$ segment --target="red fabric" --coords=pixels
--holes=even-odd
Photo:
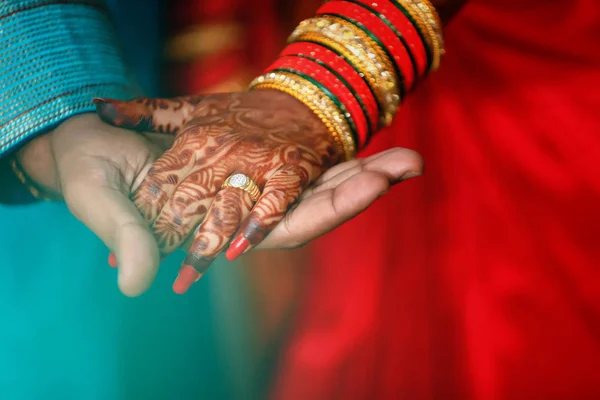
[[[187,62],[170,64],[167,69],[166,87],[176,95],[189,95],[209,91],[223,83],[233,79],[248,79],[259,74],[276,56],[281,47],[281,39],[284,35],[277,24],[276,0],[222,0],[218,1],[196,0],[177,0],[169,3],[168,12],[168,33],[171,35],[180,33],[197,26],[204,27],[215,24],[228,23],[238,24],[244,39],[233,48],[225,48],[216,53]]]
[[[272,395],[277,399],[589,399],[600,399],[600,94],[600,3],[596,0],[474,0],[447,30],[448,56],[440,69],[410,97],[392,130],[378,135],[369,150],[373,152],[397,145],[420,150],[427,162],[426,176],[398,186],[365,213],[316,243],[316,263],[295,330],[283,355]]]

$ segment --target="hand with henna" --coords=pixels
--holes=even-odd
[[[333,201],[333,189],[363,170],[366,161],[354,161],[337,166],[338,173],[332,173],[317,186],[302,194],[323,172],[341,161],[343,156],[327,129],[311,110],[287,94],[267,90],[167,100],[141,98],[126,102],[107,100],[98,103],[98,113],[102,119],[114,125],[138,130],[171,133],[176,136],[172,147],[155,162],[133,197],[134,202],[153,231],[163,256],[182,246],[192,244],[174,285],[176,293],[184,293],[206,270],[231,240],[226,256],[230,261],[260,243],[282,220],[290,208],[301,196],[317,205],[323,200]],[[314,209],[314,215],[319,215],[318,211],[333,212],[334,218],[316,220],[299,207],[292,215],[304,214],[305,220],[294,219],[296,226],[289,226],[290,218],[277,233],[285,238],[276,245],[281,248],[300,244],[329,230],[358,213],[404,174],[420,175],[421,163],[416,153],[403,149],[403,171],[395,179],[375,180],[378,190],[373,198],[372,191],[367,190],[366,203],[362,204],[360,200],[350,205],[349,212],[339,214],[332,203],[320,210]],[[255,204],[248,193],[239,189],[222,186],[227,177],[237,173],[244,174],[256,182],[262,194]],[[304,221],[311,221],[315,229],[306,225]]]

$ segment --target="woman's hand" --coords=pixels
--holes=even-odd
[[[177,291],[183,291],[205,271],[234,235],[236,235],[226,255],[231,260],[258,243],[280,222],[288,209],[308,186],[328,168],[341,161],[342,153],[324,125],[309,109],[292,97],[276,91],[256,91],[173,100],[137,99],[130,102],[107,101],[97,105],[100,117],[117,126],[162,132],[174,132],[176,136],[173,147],[158,159],[135,194],[134,201],[147,223],[151,225],[163,254],[167,254],[181,246],[190,234],[194,234],[193,242],[184,263]],[[254,205],[248,193],[238,189],[221,186],[228,177],[237,173],[242,173],[254,180],[263,193]]]
[[[321,121],[305,106],[290,96],[274,90],[164,100],[140,98],[127,102],[106,101],[97,105],[99,114],[108,123],[141,131],[171,132],[177,135],[173,147],[155,163],[134,197],[134,202],[152,228],[164,255],[192,243],[174,288],[178,292],[183,292],[202,275],[235,234],[227,254],[230,260],[260,243],[275,227],[275,231],[266,243],[266,247],[288,248],[297,246],[330,230],[359,213],[397,181],[421,174],[422,164],[418,154],[404,149],[396,149],[365,160],[343,163],[324,175],[314,187],[302,194],[322,173],[342,159],[342,153]],[[221,187],[226,178],[236,173],[243,173],[255,181],[263,191],[255,206],[247,193],[238,189]],[[304,201],[281,223],[287,211],[302,196]]]

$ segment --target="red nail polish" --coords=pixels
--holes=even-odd
[[[108,263],[110,267],[115,268],[118,266],[117,260],[115,254],[111,252],[108,257]]]
[[[239,236],[231,242],[230,246],[226,252],[226,258],[231,261],[235,260],[237,258],[246,251],[249,246],[250,246],[250,242],[243,236]]]
[[[173,289],[175,293],[180,294],[184,294],[191,286],[195,282],[200,279],[202,275],[199,273],[192,267],[188,265],[184,265],[179,269],[179,274],[175,281],[173,285]]]

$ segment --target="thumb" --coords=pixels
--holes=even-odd
[[[116,255],[119,264],[118,283],[121,291],[127,296],[137,296],[149,288],[157,273],[159,262],[159,253],[156,241],[138,211],[128,197],[123,182],[118,178],[111,178],[111,176],[120,177],[117,171],[98,171],[94,174],[86,174],[82,172],[81,176],[88,175],[83,179],[71,179],[69,184],[63,186],[63,194],[70,211],[104,242],[109,249]]]
[[[140,97],[127,101],[122,101],[110,99],[105,99],[97,98],[93,100],[96,106],[97,113],[102,120],[112,125],[142,132],[152,132],[172,134],[177,134],[189,118],[196,104],[202,100],[201,96],[195,97],[181,97],[170,99],[161,99],[144,97]]]

